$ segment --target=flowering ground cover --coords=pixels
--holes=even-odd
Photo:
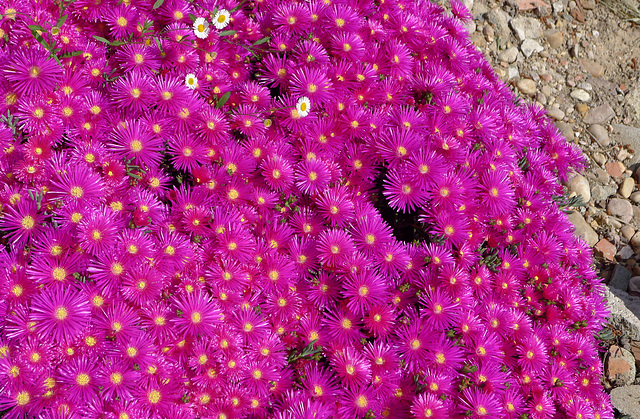
[[[517,101],[469,40],[461,23],[471,16],[458,2],[447,8],[424,1],[258,1],[254,2],[105,0],[19,1],[2,1],[0,70],[2,247],[0,259],[0,405],[8,418],[457,418],[612,418],[612,409],[600,383],[601,367],[594,335],[604,324],[603,286],[592,269],[590,248],[575,237],[565,215],[561,181],[585,164],[580,152],[561,136],[539,108]]]

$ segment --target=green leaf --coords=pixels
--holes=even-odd
[[[68,18],[68,14],[66,14],[64,15],[59,17],[56,23],[55,27],[60,28],[65,23]]]
[[[194,21],[195,23],[196,17],[194,14],[189,13],[188,16],[193,24]]]
[[[162,53],[163,51],[162,45],[158,37],[154,37],[156,44],[160,52]]]
[[[153,8],[154,10],[159,8],[160,7],[161,7],[164,2],[164,0],[156,0],[153,6]]]
[[[222,108],[223,105],[227,102],[231,95],[231,93],[232,92],[228,91],[217,101],[216,107],[218,108]]]
[[[244,5],[245,1],[246,0],[242,0],[239,4],[230,11],[231,13],[236,11],[238,10]]]
[[[62,58],[66,58],[71,57],[78,56],[83,54],[83,51],[74,51],[72,52],[66,53],[62,55]]]
[[[32,32],[37,31],[45,32],[45,30],[42,26],[38,25],[28,25],[28,27]]]
[[[233,30],[228,30],[219,33],[219,36],[223,37],[224,36],[228,36],[233,35],[237,33],[237,31]]]
[[[266,42],[270,41],[270,36],[267,36],[253,43],[252,45],[260,45],[266,43]]]
[[[93,35],[93,38],[98,41],[106,44],[110,44],[110,41],[102,37],[95,35]]]

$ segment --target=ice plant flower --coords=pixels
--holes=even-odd
[[[613,410],[600,381],[602,368],[594,335],[603,327],[607,314],[601,282],[592,269],[590,248],[571,233],[572,227],[558,203],[567,174],[584,166],[584,159],[537,106],[517,101],[469,40],[464,24],[473,17],[455,0],[448,7],[424,1],[349,2],[285,2],[273,0],[224,3],[178,0],[107,2],[76,0],[55,8],[50,2],[13,2],[3,9],[0,73],[0,407],[9,419],[25,417],[166,418],[482,418],[613,417]]]

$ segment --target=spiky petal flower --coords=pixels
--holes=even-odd
[[[69,341],[78,336],[88,324],[90,312],[89,302],[76,290],[71,287],[59,287],[54,289],[48,289],[34,299],[32,308],[33,312],[32,318],[35,323],[36,330],[47,335],[60,342]]]
[[[62,76],[62,69],[54,60],[49,58],[48,53],[36,48],[23,48],[15,51],[5,66],[3,70],[5,76],[17,93],[32,96],[43,93],[52,92]]]

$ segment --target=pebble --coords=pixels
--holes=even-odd
[[[559,108],[551,107],[547,109],[547,115],[552,118],[558,121],[560,121],[565,117],[565,113],[561,110]]]
[[[574,211],[566,216],[574,226],[575,230],[575,234],[580,237],[591,247],[595,245],[598,241],[598,235],[591,226],[587,223],[582,215],[578,211]]]
[[[540,21],[537,19],[523,16],[519,16],[512,19],[509,23],[518,40],[522,42],[526,40],[533,40],[538,38],[542,35],[542,31]]]
[[[621,413],[630,417],[638,417],[640,410],[640,385],[628,385],[630,386],[619,387],[612,389],[610,394],[611,402],[616,409]]]
[[[576,88],[570,94],[571,97],[577,100],[584,102],[589,102],[591,99],[591,95],[586,91],[584,89]]]
[[[608,103],[604,103],[604,104],[590,109],[586,116],[584,118],[584,122],[587,124],[602,124],[607,122],[615,116],[615,112]]]
[[[566,140],[572,141],[575,139],[575,135],[572,127],[570,124],[560,121],[559,121],[555,123],[556,128],[568,139]]]
[[[613,124],[614,132],[614,138],[618,143],[630,146],[631,149],[635,151],[635,156],[632,162],[635,163],[640,160],[640,128],[636,128],[631,126],[619,124]]]
[[[509,64],[514,63],[516,60],[519,52],[517,48],[515,47],[510,47],[500,52],[499,56],[498,54],[498,59]]]
[[[621,196],[625,198],[629,198],[631,195],[635,186],[635,182],[633,178],[629,177],[624,179],[619,188],[618,192]]]
[[[613,177],[621,177],[625,170],[625,166],[620,162],[616,161],[606,163],[605,168],[608,174]]]
[[[636,232],[629,242],[631,246],[635,249],[640,249],[640,231],[638,232]]]
[[[596,243],[594,249],[597,254],[603,257],[610,262],[614,261],[616,252],[616,246],[611,243],[607,240],[603,238]]]
[[[627,241],[631,239],[635,233],[635,229],[630,225],[625,225],[620,230],[622,235]]]
[[[634,262],[636,261],[630,258],[632,258],[634,254],[634,252],[632,248],[628,245],[627,245],[625,246],[624,246],[619,250],[617,254],[618,258],[622,261],[626,261],[630,259]],[[628,274],[631,275],[631,273]]]
[[[593,158],[595,162],[602,166],[603,165],[606,163],[606,158],[603,154],[598,152],[593,154]]]
[[[483,29],[483,33],[487,38],[488,39],[493,39],[495,36],[495,32],[492,26],[488,25],[485,25]]]
[[[524,94],[531,95],[533,95],[536,91],[536,83],[532,80],[527,78],[523,78],[523,79],[518,80],[517,84],[518,90]]]
[[[636,191],[638,192],[633,192],[630,196],[630,200],[634,203],[640,203],[640,191]]]
[[[584,68],[591,76],[596,77],[600,77],[604,75],[605,71],[604,67],[600,64],[592,60],[586,60],[586,59],[582,61],[582,64]]]
[[[581,195],[584,202],[589,202],[591,198],[589,183],[587,179],[581,174],[575,174],[567,183],[567,187],[570,193],[573,192],[577,195]]]
[[[593,136],[600,146],[605,147],[612,143],[609,138],[609,134],[606,128],[599,124],[589,125],[588,131]]]
[[[632,353],[629,351],[616,345],[612,345],[605,356],[605,376],[610,382],[618,386],[623,386],[632,384],[635,380],[636,367],[635,366],[635,360]]]
[[[582,103],[578,103],[575,108],[581,115],[583,115],[588,111],[588,107],[586,104]]]
[[[616,288],[626,292],[628,288],[630,279],[633,275],[625,267],[620,264],[616,264],[612,273],[611,278],[608,284],[609,287]]]
[[[557,49],[562,46],[564,39],[564,37],[562,31],[552,29],[544,31],[544,36],[549,44],[553,49]]]
[[[635,277],[630,278],[627,292],[631,295],[636,296],[640,296],[640,276],[633,276]]]
[[[529,58],[532,54],[542,52],[544,49],[538,42],[532,39],[525,39],[520,46],[521,51],[522,51],[525,56],[525,57]]]
[[[628,201],[623,199],[617,198],[612,198],[607,205],[607,211],[612,215],[621,219],[623,222],[628,223],[634,217],[633,208],[632,204]]]
[[[518,79],[520,76],[519,70],[517,66],[513,65],[508,67],[508,79],[510,80],[514,79]]]
[[[626,160],[630,155],[628,151],[624,148],[621,148],[616,156],[617,160],[622,161]]]
[[[596,168],[592,171],[595,175],[597,180],[601,183],[605,184],[609,183],[610,177],[608,173],[604,170],[600,168]],[[615,189],[613,190],[614,192],[612,193],[615,193]]]

